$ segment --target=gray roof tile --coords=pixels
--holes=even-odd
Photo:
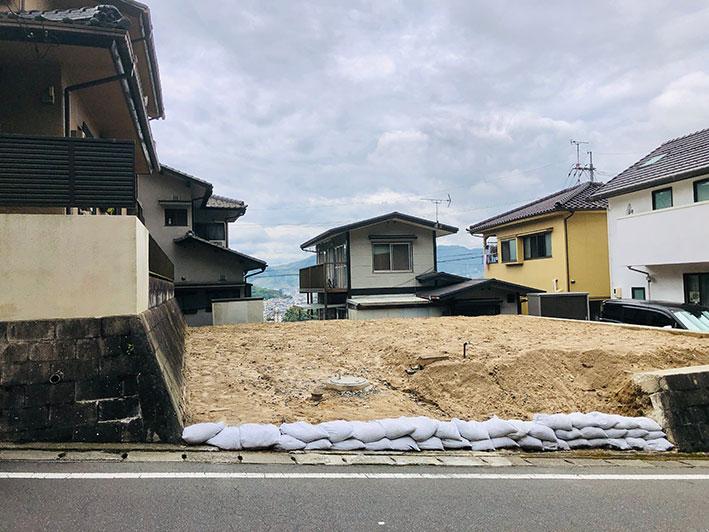
[[[532,217],[557,211],[582,210],[605,210],[607,206],[607,201],[603,199],[593,200],[589,197],[604,184],[596,182],[585,182],[554,193],[504,213],[472,225],[467,229],[471,233],[482,232],[498,226]]]
[[[100,5],[92,7],[86,7],[63,10],[4,12],[0,13],[0,18],[15,20],[37,21],[48,22],[58,22],[70,24],[78,24],[108,28],[127,29],[130,25],[130,21],[122,15],[120,11],[114,6],[106,5]]]
[[[597,198],[606,198],[664,184],[709,172],[709,128],[685,136],[677,138],[664,143],[615,177],[611,180],[593,196]],[[649,162],[655,157],[663,156],[654,162]]]
[[[233,199],[213,194],[208,198],[206,206],[208,208],[235,209],[240,209],[246,207],[243,201]]]

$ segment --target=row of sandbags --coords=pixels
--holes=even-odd
[[[610,448],[621,450],[665,451],[672,448],[660,426],[648,417],[627,417],[594,412],[589,414],[536,414],[532,421],[506,420],[494,417],[482,422],[461,420],[439,421],[425,417],[406,417],[382,419],[368,422],[339,420],[313,424],[304,422],[284,423],[280,425],[247,423],[237,426],[227,426],[223,423],[201,423],[184,428],[183,440],[190,444],[209,444],[224,450],[242,450],[274,449],[285,451],[305,450],[364,451],[399,451],[460,450],[491,451],[501,449],[518,449],[540,451],[565,450],[581,448]]]

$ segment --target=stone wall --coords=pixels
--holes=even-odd
[[[177,441],[182,425],[181,400],[181,378],[184,347],[185,324],[175,300],[171,299],[138,315],[55,320],[0,322],[0,441],[79,441],[98,442]]]
[[[682,451],[709,451],[709,366],[695,366],[635,374],[634,381],[644,393],[649,395],[653,409],[652,416],[666,431],[670,440]]]

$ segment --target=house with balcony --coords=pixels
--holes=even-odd
[[[163,164],[159,173],[140,177],[138,182],[139,198],[146,228],[174,264],[175,295],[189,325],[196,326],[214,324],[213,303],[217,302],[219,307],[226,307],[242,316],[235,321],[261,321],[263,317],[263,301],[251,297],[251,284],[247,282],[249,276],[266,270],[266,262],[229,248],[229,225],[245,214],[248,206],[242,201],[213,194],[213,184]],[[225,323],[225,319],[218,319],[218,323]]]
[[[584,182],[546,196],[522,206],[471,225],[468,229],[469,234],[483,238],[485,278],[492,278],[535,288],[548,293],[581,292],[588,293],[591,318],[598,315],[601,301],[609,297],[610,288],[606,220],[606,200],[602,198],[592,199],[592,195],[603,187],[602,183]]]
[[[709,305],[709,128],[664,143],[615,177],[594,193],[594,197],[608,202],[608,237],[612,294],[616,298],[651,299]]]
[[[495,280],[475,280],[438,271],[437,256],[437,239],[458,232],[456,227],[396,212],[386,214],[330,229],[303,243],[301,249],[315,253],[317,257],[316,265],[300,270],[300,292],[307,294],[307,308],[313,316],[322,319],[342,318],[363,319],[493,314],[518,312],[520,294],[526,293],[529,288]]]

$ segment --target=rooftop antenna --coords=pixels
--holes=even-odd
[[[588,151],[586,152],[589,157],[589,165],[582,165],[580,159],[580,146],[583,144],[589,144],[589,141],[580,141],[571,139],[569,144],[575,145],[577,158],[576,162],[567,175],[567,178],[573,175],[577,179],[576,183],[579,184],[585,171],[589,173],[590,182],[594,182],[594,175],[595,167],[593,166],[592,151]]]
[[[450,207],[452,200],[450,194],[447,194],[447,198],[422,198],[423,201],[427,201],[432,202],[435,206],[435,217],[437,225],[439,222],[439,205],[446,202],[446,207]]]

